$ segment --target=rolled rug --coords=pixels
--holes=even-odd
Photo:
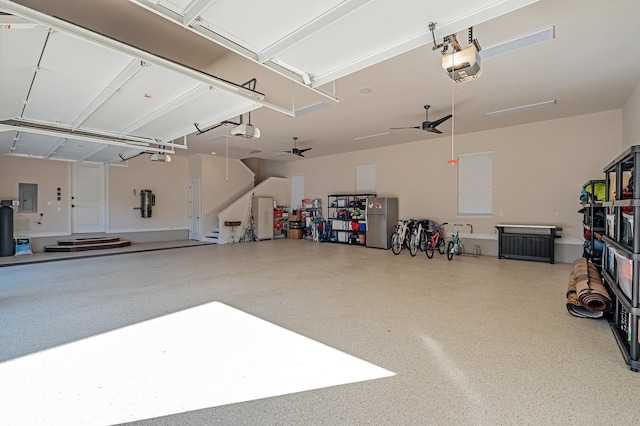
[[[612,301],[604,284],[600,275],[594,265],[590,265],[585,258],[580,262],[574,263],[575,271],[575,288],[578,301],[581,306],[592,311],[599,311],[604,312],[610,310],[612,306]]]
[[[596,319],[604,317],[604,312],[600,311],[594,311],[586,308],[582,306],[578,300],[576,290],[574,271],[570,273],[568,288],[566,295],[567,299],[566,307],[569,313],[575,317],[584,318],[589,318]]]

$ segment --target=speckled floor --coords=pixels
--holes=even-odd
[[[574,318],[565,309],[565,295],[571,265],[499,260],[494,257],[459,256],[450,261],[438,254],[430,260],[421,252],[414,259],[405,251],[395,257],[390,251],[297,240],[279,240],[227,245],[211,245],[23,265],[0,268],[0,368],[22,357],[149,320],[167,316],[216,301],[386,370],[395,375],[189,411],[134,422],[143,425],[424,425],[568,424],[573,425],[635,424],[640,417],[640,374],[628,370],[606,321]],[[194,333],[204,341],[211,338],[212,325],[207,320],[193,323]],[[126,393],[129,380],[120,378],[117,382]],[[212,380],[211,391],[221,391]],[[155,391],[149,387],[149,404]]]

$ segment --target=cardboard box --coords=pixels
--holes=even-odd
[[[289,221],[300,221],[301,219],[300,220],[300,215],[296,215],[298,214],[289,216]]]
[[[300,229],[290,229],[289,232],[289,238],[292,239],[302,239],[302,230]]]

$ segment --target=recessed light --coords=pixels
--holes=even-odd
[[[490,112],[487,112],[486,115],[491,116],[505,114],[515,112],[547,106],[553,105],[557,104],[555,98],[554,100],[550,100],[542,102],[531,104],[514,107]]]
[[[287,117],[294,118],[307,114],[320,110],[330,107],[329,103],[324,102],[321,102],[314,104],[298,109],[294,111],[294,117],[288,116],[287,114]]]
[[[359,137],[354,138],[354,141],[358,141],[362,140],[375,138],[380,137],[382,137],[390,134],[392,132],[381,132],[383,133],[379,133],[365,136]]]
[[[515,38],[480,50],[480,54],[482,61],[531,46],[536,44],[554,39],[555,29],[553,25]]]
[[[360,94],[368,94],[372,93],[373,89],[368,87],[364,87],[366,88],[361,88],[359,91]]]

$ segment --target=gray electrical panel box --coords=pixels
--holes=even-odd
[[[23,183],[19,183],[19,206],[18,211],[22,213],[37,213],[38,209],[37,201],[38,197],[38,184]]]

